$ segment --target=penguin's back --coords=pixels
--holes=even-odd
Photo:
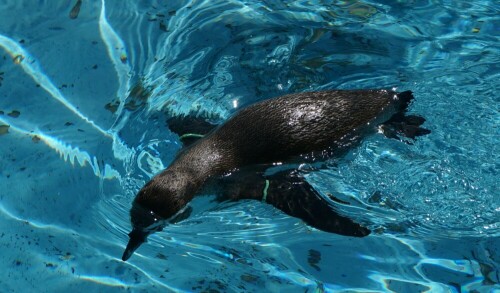
[[[238,165],[282,161],[294,156],[322,151],[342,141],[345,137],[350,136],[361,130],[370,122],[384,119],[392,114],[391,107],[397,97],[395,92],[384,90],[360,90],[358,91],[329,91],[292,94],[260,102],[243,109],[237,113],[207,138],[223,149],[234,152],[240,161]]]

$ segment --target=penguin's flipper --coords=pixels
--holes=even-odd
[[[394,115],[387,121],[380,125],[380,129],[386,137],[403,141],[407,143],[411,143],[411,142],[403,140],[402,137],[408,138],[412,140],[415,140],[417,136],[424,136],[432,132],[428,129],[421,127],[422,124],[426,121],[423,117],[415,115],[406,115],[401,112]]]
[[[332,205],[324,198],[302,177],[296,172],[281,172],[274,175],[269,180],[269,187],[267,191],[267,195],[266,202],[274,206],[289,215],[302,219],[306,224],[323,231],[353,237],[363,237],[370,234],[370,230],[349,218],[338,213]]]
[[[227,180],[222,184],[223,190],[221,199],[229,200],[240,199],[251,199],[260,200],[277,208],[290,216],[302,219],[305,223],[315,228],[323,231],[347,236],[358,237],[363,237],[370,234],[370,230],[355,222],[351,219],[338,213],[332,205],[325,199],[308,183],[295,171],[288,170],[277,173],[267,177],[263,177],[257,173],[253,176],[249,173],[235,174],[236,176]]]
[[[191,144],[208,133],[217,126],[200,117],[188,116],[175,116],[167,119],[166,122],[169,129],[173,132],[177,134],[185,146],[187,146]]]

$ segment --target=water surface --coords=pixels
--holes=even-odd
[[[499,289],[500,208],[499,175],[500,6],[494,1],[277,1],[84,1],[76,8],[77,1],[5,1],[0,1],[0,235],[2,276],[0,283],[2,292],[132,291],[295,292],[390,292],[492,292]],[[374,134],[342,158],[332,158],[324,169],[303,174],[323,196],[329,192],[350,205],[334,203],[339,211],[367,225],[375,232],[361,240],[317,231],[261,202],[211,203],[211,196],[197,198],[192,205],[202,208],[188,219],[152,236],[127,263],[120,260],[130,227],[128,213],[134,195],[146,181],[169,164],[182,145],[164,122],[168,116],[190,114],[218,124],[246,105],[283,94],[317,89],[391,88],[413,91],[416,98],[409,112],[423,114],[432,133],[410,145]]]

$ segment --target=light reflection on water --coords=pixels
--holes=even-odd
[[[1,255],[3,266],[9,273],[9,281],[1,281],[7,291],[32,287],[47,278],[65,277],[46,291],[66,289],[93,290],[199,291],[212,289],[220,291],[284,291],[299,288],[330,292],[355,291],[394,292],[492,290],[498,285],[499,210],[498,169],[498,65],[498,10],[492,1],[415,4],[351,1],[337,3],[274,1],[196,1],[144,2],[84,1],[77,19],[68,19],[69,6],[52,3],[23,5],[21,1],[0,4],[0,45],[6,57],[0,65],[0,125],[9,125],[6,133],[0,132],[0,150],[5,156],[0,163],[1,201],[2,232],[0,244],[8,248]],[[375,233],[361,240],[319,232],[261,203],[248,201],[218,204],[201,197],[192,204],[200,210],[185,221],[157,233],[126,264],[119,260],[129,232],[128,210],[135,192],[154,174],[169,164],[181,146],[177,137],[166,129],[165,116],[192,113],[218,123],[238,109],[255,101],[290,92],[336,88],[395,87],[413,90],[417,98],[410,111],[424,114],[432,134],[410,145],[373,136],[343,158],[330,161],[327,169],[307,173],[307,180],[323,194],[331,193],[351,205],[336,205],[342,213],[369,225]],[[49,20],[38,17],[47,11],[61,15]],[[33,17],[16,20],[16,10]],[[20,112],[19,118],[6,115],[15,109]]]

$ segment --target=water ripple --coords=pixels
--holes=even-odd
[[[500,232],[498,191],[498,167],[499,79],[498,5],[493,1],[421,1],[417,3],[386,1],[217,1],[83,1],[78,18],[67,17],[73,3],[6,1],[0,4],[0,45],[6,53],[0,68],[0,149],[6,158],[0,161],[1,201],[2,230],[0,244],[6,251],[1,257],[8,279],[30,288],[42,282],[41,276],[64,275],[66,280],[59,286],[81,290],[238,291],[315,290],[325,292],[494,290],[498,283],[498,236]],[[304,175],[326,199],[330,193],[348,204],[331,203],[342,213],[372,228],[371,236],[357,239],[323,233],[260,202],[215,203],[212,196],[199,197],[192,204],[196,211],[189,219],[155,234],[127,264],[119,260],[130,229],[128,213],[133,196],[144,183],[170,163],[181,146],[177,136],[169,131],[165,121],[168,116],[193,114],[218,124],[237,110],[256,101],[291,92],[337,88],[396,87],[400,90],[411,89],[417,97],[409,112],[425,115],[431,134],[409,145],[374,135],[344,157],[329,161],[326,168]],[[58,161],[44,166],[47,174],[35,162]],[[26,173],[25,166],[38,168]]]

